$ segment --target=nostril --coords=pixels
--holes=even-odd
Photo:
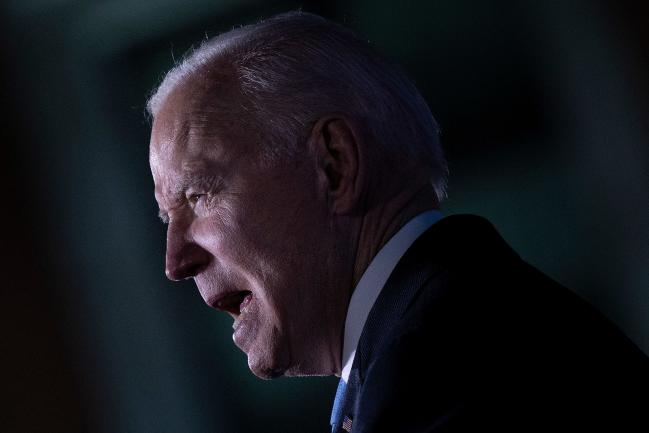
[[[204,266],[199,264],[189,264],[185,265],[181,264],[180,266],[173,268],[167,268],[165,271],[167,278],[173,281],[179,281],[191,278],[197,275],[201,271]]]
[[[183,279],[187,279],[192,278],[200,273],[206,266],[206,264],[202,263],[191,263],[184,269],[182,274],[185,275],[181,278]]]
[[[192,278],[202,272],[208,265],[210,260],[210,256],[208,252],[194,244],[189,246],[175,256],[168,256],[166,265],[165,274],[169,280],[176,281]]]
[[[167,260],[166,268],[165,273],[168,279],[174,281],[180,281],[187,278],[189,267],[187,263],[182,259],[178,260]]]

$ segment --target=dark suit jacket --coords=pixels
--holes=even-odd
[[[543,431],[630,431],[649,432],[649,359],[607,319],[578,296],[523,261],[504,241],[488,221],[474,215],[457,215],[443,218],[417,239],[398,263],[369,314],[359,342],[344,400],[342,418],[354,433],[384,432]],[[341,422],[334,431],[344,432]]]

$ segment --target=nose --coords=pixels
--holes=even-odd
[[[193,240],[190,234],[190,229],[185,225],[173,222],[170,222],[168,227],[167,236],[167,244],[165,273],[168,279],[174,281],[178,281],[194,277],[206,267],[210,260],[210,254]]]

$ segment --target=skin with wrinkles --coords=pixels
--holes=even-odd
[[[218,80],[189,79],[169,93],[155,117],[150,141],[150,163],[155,185],[155,196],[168,227],[167,236],[166,274],[171,280],[194,279],[201,295],[208,305],[218,308],[216,301],[228,292],[249,291],[252,299],[241,311],[232,312],[235,344],[246,353],[251,371],[261,378],[301,375],[340,375],[343,332],[347,306],[354,286],[377,251],[411,217],[424,210],[436,207],[433,188],[424,186],[426,177],[413,175],[411,184],[403,182],[397,190],[381,189],[381,206],[367,206],[368,197],[377,197],[378,191],[371,178],[364,155],[362,135],[352,119],[336,114],[324,116],[316,122],[302,152],[294,157],[286,157],[271,164],[261,163],[260,150],[266,144],[262,133],[251,128],[245,118],[209,108],[209,101],[217,99],[223,107],[237,100],[236,87],[225,75]]]
[[[305,158],[289,163],[265,167],[257,162],[259,138],[245,130],[244,125],[234,124],[226,131],[204,135],[186,129],[197,106],[190,87],[178,89],[170,94],[154,121],[150,149],[150,161],[155,184],[156,199],[168,221],[166,272],[169,278],[176,280],[193,277],[204,300],[212,306],[214,299],[226,292],[244,290],[252,291],[252,300],[241,314],[231,314],[235,319],[235,343],[247,354],[250,368],[258,376],[268,378],[280,375],[309,374],[335,374],[339,367],[337,363],[344,308],[351,282],[351,258],[332,253],[338,246],[342,252],[351,248],[338,243],[340,227],[333,224],[309,160]],[[313,318],[319,318],[318,327],[314,326]]]

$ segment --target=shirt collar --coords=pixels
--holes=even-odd
[[[348,308],[345,323],[342,358],[343,366],[341,378],[347,383],[360,336],[370,311],[379,295],[388,278],[403,255],[416,239],[443,216],[438,210],[429,210],[414,217],[399,230],[381,249],[372,260],[354,289]]]

